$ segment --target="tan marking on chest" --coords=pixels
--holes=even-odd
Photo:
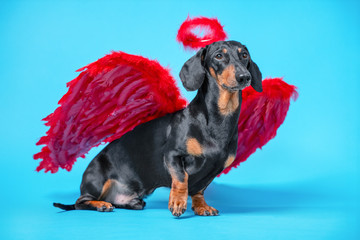
[[[226,168],[230,166],[233,162],[235,160],[235,156],[234,155],[230,155],[226,161],[224,165],[224,168]]]
[[[188,153],[195,156],[199,156],[202,155],[203,151],[201,144],[197,141],[198,140],[194,138],[190,138],[186,141],[186,145],[187,151]]]
[[[219,110],[222,115],[228,115],[234,112],[239,106],[239,92],[233,92],[233,93],[223,89],[222,87],[219,87],[220,94],[219,95],[218,104]]]
[[[224,84],[230,87],[233,87],[237,85],[236,79],[235,76],[235,66],[231,64],[222,71],[222,73],[217,75],[217,80],[219,85],[223,85]]]

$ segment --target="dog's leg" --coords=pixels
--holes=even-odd
[[[96,198],[89,194],[82,194],[77,200],[75,204],[75,209],[78,210],[96,210],[102,212],[109,212],[113,211],[114,207],[112,204],[106,201],[103,201]]]
[[[170,194],[168,207],[174,216],[179,216],[183,214],[186,210],[187,206],[188,190],[188,174],[185,172],[183,181],[181,181],[174,176],[173,178],[172,176],[172,184]]]
[[[82,191],[82,193],[80,197],[79,197],[74,205],[66,205],[58,203],[54,203],[54,206],[60,208],[64,210],[96,210],[102,212],[108,212],[113,211],[114,207],[110,202],[103,200],[105,199],[101,199],[102,193],[100,197],[96,197],[93,195],[98,195],[99,190],[98,192],[97,190],[94,186],[87,183],[82,185],[81,193]],[[107,183],[105,183],[103,187],[103,192],[107,192],[111,185]],[[87,187],[88,188],[83,187],[86,185]],[[93,187],[88,187],[91,186]]]
[[[112,205],[116,207],[114,208],[134,209],[132,210],[143,210],[146,204],[144,200],[137,198],[135,198],[131,200],[127,203],[125,204],[114,204]]]
[[[166,164],[172,179],[172,183],[171,188],[168,207],[173,215],[178,217],[183,214],[186,210],[187,206],[188,190],[188,175],[185,171],[180,157],[170,157],[166,159]]]
[[[204,198],[203,191],[201,191],[196,194],[192,196],[191,195],[192,201],[192,209],[196,215],[207,216],[214,216],[218,215],[219,211],[216,209],[207,205]]]
[[[81,189],[82,194],[77,200],[75,204],[75,209],[80,210],[96,210],[102,212],[108,212],[113,211],[114,207],[111,203],[104,200],[104,196],[106,196],[111,189],[112,189],[113,185],[111,181],[106,181],[103,185],[101,189],[99,182],[100,181],[93,181],[85,182],[82,182]]]
[[[113,179],[109,179],[105,183],[101,194],[99,198],[99,200],[104,201],[111,202],[114,207],[117,208],[124,208],[129,209],[140,210],[144,209],[145,205],[145,203],[139,196],[131,186],[131,184],[126,183],[122,183],[117,180]]]

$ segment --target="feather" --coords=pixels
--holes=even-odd
[[[59,101],[60,106],[51,114],[44,119],[45,125],[50,127],[46,134],[38,141],[37,145],[45,145],[40,152],[34,155],[34,159],[42,159],[36,170],[39,171],[43,169],[55,173],[60,167],[70,171],[77,158],[82,157],[93,147],[103,143],[113,141],[140,124],[176,111],[185,107],[187,103],[181,96],[174,79],[170,74],[168,69],[163,68],[158,62],[141,57],[120,52],[112,52],[112,53],[78,70],[80,72],[79,76],[67,84],[68,91]]]
[[[280,78],[275,78],[271,79],[266,79],[262,81],[263,88],[263,92],[260,93],[255,91],[252,87],[245,88],[242,92],[242,103],[238,126],[238,145],[236,157],[232,164],[221,172],[227,174],[232,168],[239,166],[240,163],[245,161],[251,154],[255,152],[257,148],[261,148],[270,140],[275,137],[278,127],[284,122],[290,103],[291,98],[295,101],[298,96],[295,86],[287,84]]]
[[[138,125],[169,113],[175,112],[185,107],[188,103],[181,96],[175,82],[168,69],[163,68],[157,61],[147,59],[140,56],[131,55],[121,52],[112,52],[112,53],[78,70],[81,72],[78,77],[67,84],[69,90],[59,101],[60,106],[51,114],[44,119],[45,125],[50,127],[45,136],[41,137],[36,145],[45,145],[40,152],[34,155],[34,159],[42,159],[36,170],[55,173],[60,167],[70,171],[77,158],[82,157],[93,147],[103,143],[110,142],[118,138]],[[275,137],[277,129],[283,122],[289,107],[291,96],[295,100],[297,96],[296,87],[287,84],[279,78],[263,80],[263,92],[259,93],[249,87],[242,91],[242,104],[238,127],[239,134],[237,154],[233,163],[221,173],[227,173],[246,159],[259,148],[266,144],[269,140]]]
[[[183,44],[185,48],[193,49],[195,50],[210,44],[217,41],[222,41],[226,39],[227,35],[223,29],[223,27],[217,19],[215,18],[197,17],[192,19],[188,17],[181,25],[178,31],[177,37],[177,41]],[[200,31],[200,35],[204,35],[202,37],[197,35],[194,31]]]

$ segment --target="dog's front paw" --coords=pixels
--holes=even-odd
[[[206,205],[199,205],[197,206],[193,206],[192,209],[196,215],[205,216],[217,216],[219,213],[220,212],[216,209],[210,206]]]
[[[169,203],[168,207],[170,211],[174,216],[178,217],[182,215],[186,210],[187,206],[187,197],[183,197],[179,196],[177,197],[173,197],[170,195]]]

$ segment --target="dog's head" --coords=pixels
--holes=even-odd
[[[235,92],[241,90],[250,85],[258,92],[262,92],[262,76],[258,67],[251,58],[248,49],[240,43],[235,41],[223,41],[219,42],[216,42],[201,49],[185,63],[180,72],[180,78],[185,88],[189,91],[193,91],[199,89],[203,83],[206,75],[210,76],[209,81],[214,80],[222,88],[230,92]]]

